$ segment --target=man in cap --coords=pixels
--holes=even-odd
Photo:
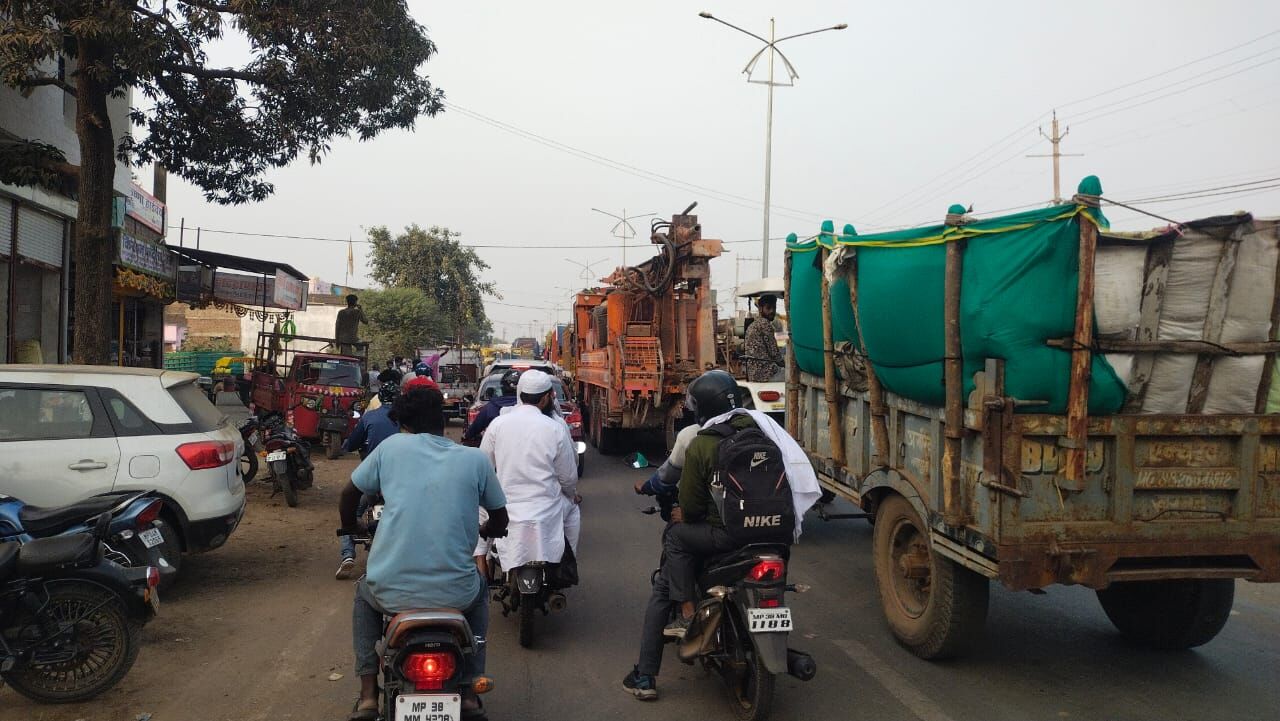
[[[550,376],[533,368],[521,374],[517,387],[517,405],[506,410],[490,423],[480,446],[493,462],[505,495],[511,522],[508,537],[496,543],[503,569],[512,569],[537,561],[559,563],[566,557],[566,543],[576,557],[580,528],[579,497],[577,493],[577,455],[567,424],[555,413],[556,396]]]
[[[780,376],[785,360],[775,337],[776,297],[770,294],[760,295],[757,304],[759,314],[748,327],[744,341],[744,351],[747,379],[751,382],[765,382],[781,380]]]

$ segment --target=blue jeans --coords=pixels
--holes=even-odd
[[[341,559],[354,559],[356,556],[356,545],[352,536],[340,536],[341,547],[340,556]],[[366,494],[362,494],[357,509],[357,518],[359,519],[365,515],[370,505],[369,500],[370,497]]]
[[[378,657],[376,647],[384,632],[383,617],[391,614],[380,608],[369,593],[363,577],[355,584],[356,588],[353,610],[353,644],[355,656],[355,673],[359,676],[377,675],[378,670]],[[467,621],[476,640],[476,652],[467,658],[467,673],[471,679],[483,674],[485,669],[487,629],[489,621],[488,589],[486,583],[482,582],[479,593],[467,608],[460,609]]]

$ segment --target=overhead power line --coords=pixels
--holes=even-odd
[[[221,229],[199,228],[204,233],[295,240],[302,240],[323,242],[368,244],[373,242],[367,239],[355,239],[267,233]],[[462,243],[464,247],[476,249],[529,249],[566,250],[581,249],[585,250],[604,249],[619,249],[624,247],[620,244],[588,244],[566,245],[516,244],[476,244]],[[763,241],[757,238],[722,240],[724,244],[758,243]],[[785,240],[787,236],[771,237],[770,241]],[[179,229],[178,225],[170,225],[169,229]],[[638,245],[629,245],[630,248],[643,247]]]

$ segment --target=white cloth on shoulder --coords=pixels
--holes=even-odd
[[[791,489],[795,511],[795,525],[794,538],[797,542],[801,536],[803,515],[821,498],[821,489],[811,464],[803,449],[780,425],[764,412],[738,408],[715,417],[702,424],[704,429],[716,424],[725,422],[734,416],[742,414],[749,414],[758,426],[771,441],[777,445],[783,456],[788,482]]]

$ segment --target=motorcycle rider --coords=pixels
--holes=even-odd
[[[692,618],[699,595],[697,576],[701,564],[706,558],[733,550],[737,546],[725,530],[710,490],[721,439],[718,435],[697,433],[687,448],[679,483],[679,506],[671,513],[671,521],[664,533],[665,564],[655,579],[651,597],[646,608],[638,663],[623,680],[624,689],[640,700],[657,700],[656,678],[660,668],[664,635],[682,639]],[[761,412],[741,408],[741,391],[731,375],[721,370],[710,370],[688,385],[686,403],[702,429],[727,421],[740,430],[755,424],[777,445],[783,456],[796,514],[796,538],[800,532],[800,518],[820,495],[817,479],[803,450],[777,423]],[[674,602],[681,604],[677,620],[664,627]]]
[[[383,632],[383,615],[423,608],[456,608],[462,611],[478,641],[478,651],[468,659],[468,673],[474,677],[484,673],[488,619],[487,586],[478,573],[471,554],[480,536],[503,536],[508,520],[505,496],[488,459],[481,453],[444,439],[443,395],[435,388],[410,388],[396,401],[393,416],[402,431],[384,441],[357,468],[340,497],[340,512],[343,529],[358,529],[357,508],[361,494],[382,494],[386,503],[365,576],[356,585],[353,615],[353,640],[356,673],[361,679],[360,698],[352,714],[353,721],[372,721],[378,717],[378,654],[376,647]],[[473,692],[462,697],[463,717],[483,714],[483,706]],[[487,510],[490,518],[482,529],[476,511],[480,506]]]
[[[395,400],[400,394],[400,387],[390,380],[382,384],[378,392],[379,406],[369,410],[360,417],[354,430],[344,443],[342,449],[344,453],[358,451],[362,460],[374,451],[381,442],[399,432],[399,425],[389,417]],[[340,564],[335,574],[336,580],[349,580],[355,576],[356,543],[351,536],[341,537]],[[370,503],[370,496],[362,496],[357,511],[357,516],[363,518]]]
[[[519,404],[492,421],[480,446],[493,463],[507,499],[511,521],[508,537],[495,544],[503,569],[513,569],[537,561],[559,563],[565,560],[565,541],[576,557],[581,523],[577,490],[577,456],[567,425],[552,415],[556,400],[550,376],[538,370],[528,370],[520,376],[517,389]]]
[[[463,434],[463,442],[476,442],[485,431],[493,420],[502,414],[503,409],[515,406],[519,400],[517,396],[518,384],[522,375],[521,370],[511,369],[505,372],[500,379],[499,394],[489,400]]]

